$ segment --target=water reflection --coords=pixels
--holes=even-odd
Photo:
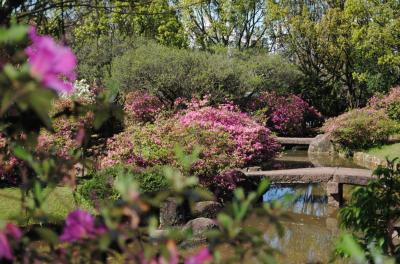
[[[262,230],[266,230],[264,236],[265,240],[274,248],[278,249],[284,254],[278,258],[278,263],[327,263],[330,259],[333,248],[333,243],[338,235],[337,220],[337,215],[335,211],[331,211],[327,206],[327,195],[326,197],[324,186],[316,184],[275,184],[263,196],[263,202],[270,202],[274,200],[278,200],[283,201],[289,195],[295,198],[290,202],[285,202],[289,218],[281,221],[285,229],[284,237],[279,237],[276,231],[272,230],[268,224],[259,217],[255,215],[249,219],[249,224],[256,226]],[[346,261],[340,260],[333,263],[347,263]]]
[[[301,185],[299,184],[293,185],[273,185],[263,196],[263,202],[269,202],[275,200],[284,201],[286,197],[290,196],[292,197],[291,201],[286,202],[285,204],[289,212],[298,214],[302,214],[315,216],[319,217],[326,216],[327,201],[327,197],[324,189],[320,185],[314,184],[305,184]]]
[[[286,150],[280,154],[280,156],[269,162],[265,163],[261,166],[263,170],[271,170],[292,169],[299,168],[322,167],[340,167],[359,168],[363,168],[352,161],[352,160],[333,155],[308,155],[308,150],[296,149],[289,149],[291,150]]]

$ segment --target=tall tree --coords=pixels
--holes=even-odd
[[[203,1],[189,0],[185,0],[181,2],[186,4],[188,7],[182,10],[182,20],[190,38],[192,43],[202,48],[207,48],[213,45],[229,46],[241,49],[257,46],[261,46],[267,43],[266,34],[267,29],[264,22],[265,16],[265,0],[209,0]]]

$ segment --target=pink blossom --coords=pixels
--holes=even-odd
[[[199,250],[197,254],[186,259],[184,263],[187,264],[203,264],[207,262],[212,260],[212,256],[209,251],[208,248],[204,248],[200,250]]]
[[[12,260],[13,258],[12,250],[9,241],[10,237],[11,239],[20,240],[22,235],[22,234],[19,228],[16,226],[10,223],[8,223],[3,230],[0,231],[0,259],[4,258],[5,259]]]
[[[273,157],[280,147],[269,130],[257,122],[245,113],[240,112],[236,106],[231,103],[223,104],[217,107],[205,106],[205,104],[202,100],[201,103],[195,103],[188,109],[180,113],[180,123],[185,126],[189,126],[198,125],[202,127],[216,132],[220,131],[227,132],[231,137],[235,143],[235,156],[240,157],[245,163],[255,163],[265,161]]]
[[[49,36],[41,36],[37,34],[35,28],[31,27],[28,33],[32,43],[25,51],[28,57],[28,61],[31,67],[30,71],[33,76],[41,81],[42,85],[60,92],[70,93],[73,89],[73,85],[72,83],[76,77],[74,72],[77,62],[75,55],[70,48],[59,45]]]
[[[89,213],[80,209],[77,209],[69,214],[67,217],[65,226],[62,234],[60,238],[63,241],[75,241],[86,238],[91,238],[95,236],[104,232],[104,228],[102,227],[95,226],[95,220],[93,216]]]

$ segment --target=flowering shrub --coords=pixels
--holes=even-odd
[[[70,159],[73,152],[83,145],[85,138],[85,131],[90,130],[93,119],[93,112],[89,112],[84,115],[76,116],[67,116],[63,115],[53,119],[53,123],[54,133],[43,129],[38,138],[37,152],[50,152],[64,159]],[[54,112],[62,111],[66,111],[70,112],[73,111],[73,100],[69,99],[61,99],[56,101],[54,107]],[[81,99],[79,103],[85,104],[89,102]]]
[[[177,119],[175,118],[157,120],[154,124],[148,124],[141,126],[131,126],[125,131],[110,138],[107,142],[107,155],[100,160],[100,167],[104,168],[120,164],[128,164],[139,167],[150,167],[158,165],[169,165],[178,166],[174,153],[174,148],[178,145],[182,146],[186,153],[190,153],[194,150],[196,146],[203,146],[199,156],[199,160],[194,163],[191,169],[195,175],[197,175],[202,183],[207,186],[213,182],[213,177],[217,175],[225,169],[228,168],[240,167],[244,165],[243,159],[237,156],[235,152],[234,142],[230,138],[228,133],[221,131],[211,131],[196,125],[188,126],[181,126]]]
[[[124,109],[125,113],[125,117],[128,125],[137,122],[143,123],[148,122],[153,122],[158,114],[164,109],[164,105],[156,96],[148,94],[147,92],[141,91],[135,91],[129,93],[125,96]]]
[[[388,117],[384,110],[378,110],[367,108],[362,108],[349,111],[335,118],[328,119],[322,128],[325,133],[329,133],[332,137],[333,141],[339,144],[343,148],[351,150],[359,149],[363,149],[386,142],[389,136],[399,130],[398,124]]]
[[[307,135],[311,126],[318,124],[322,117],[319,112],[300,97],[295,95],[281,96],[273,92],[269,93],[262,93],[258,98],[252,98],[252,102],[245,109],[253,114],[251,115],[257,116],[266,121],[268,127],[273,131],[283,136],[300,136]]]
[[[383,94],[376,95],[370,99],[369,103],[369,107],[373,108],[374,109],[384,109],[390,118],[396,121],[400,122],[400,87],[393,87],[387,95],[381,95]]]
[[[197,105],[191,106],[186,110],[178,114],[179,122],[184,126],[191,126],[196,125],[214,131],[221,131],[229,134],[234,143],[235,150],[234,155],[245,164],[247,165],[264,161],[273,158],[280,147],[276,140],[272,137],[271,132],[266,128],[258,123],[248,115],[239,111],[237,107],[230,103],[226,104],[223,104],[216,107]]]

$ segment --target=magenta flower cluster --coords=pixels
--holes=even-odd
[[[249,111],[253,114],[261,113],[264,117],[268,127],[273,131],[283,136],[301,136],[307,133],[307,129],[309,128],[313,121],[321,120],[322,116],[316,109],[308,104],[308,103],[298,96],[294,95],[282,96],[272,92],[261,93],[261,95],[252,101],[249,106]]]
[[[25,51],[28,57],[28,62],[30,66],[31,75],[39,80],[42,84],[44,86],[48,88],[53,89],[58,92],[67,93],[71,92],[73,89],[73,83],[76,78],[75,72],[74,72],[77,62],[75,55],[70,48],[57,44],[51,37],[38,35],[35,28],[31,27],[28,34],[32,42],[32,45],[28,47]]]
[[[13,258],[13,254],[11,246],[9,241],[12,240],[18,241],[22,238],[22,233],[18,227],[10,223],[7,223],[4,228],[0,230],[0,260],[3,259],[12,260]]]
[[[68,242],[83,240],[81,239],[93,238],[100,234],[104,233],[107,230],[103,226],[95,225],[95,218],[89,213],[81,209],[77,209],[69,214],[66,219],[65,226],[62,234],[60,237],[61,241],[70,241]]]
[[[159,98],[146,92],[138,91],[128,93],[125,97],[124,109],[128,123],[141,122],[141,123],[148,122],[153,122],[158,114],[162,111],[164,107],[163,103],[159,99]]]
[[[213,131],[222,131],[228,133],[234,142],[235,146],[235,156],[244,161],[244,163],[249,164],[261,162],[272,158],[280,148],[280,146],[272,135],[269,129],[258,123],[247,114],[239,111],[237,107],[231,103],[227,103],[215,107],[209,106],[198,106],[192,107],[180,113],[179,121],[184,126],[198,125]]]

